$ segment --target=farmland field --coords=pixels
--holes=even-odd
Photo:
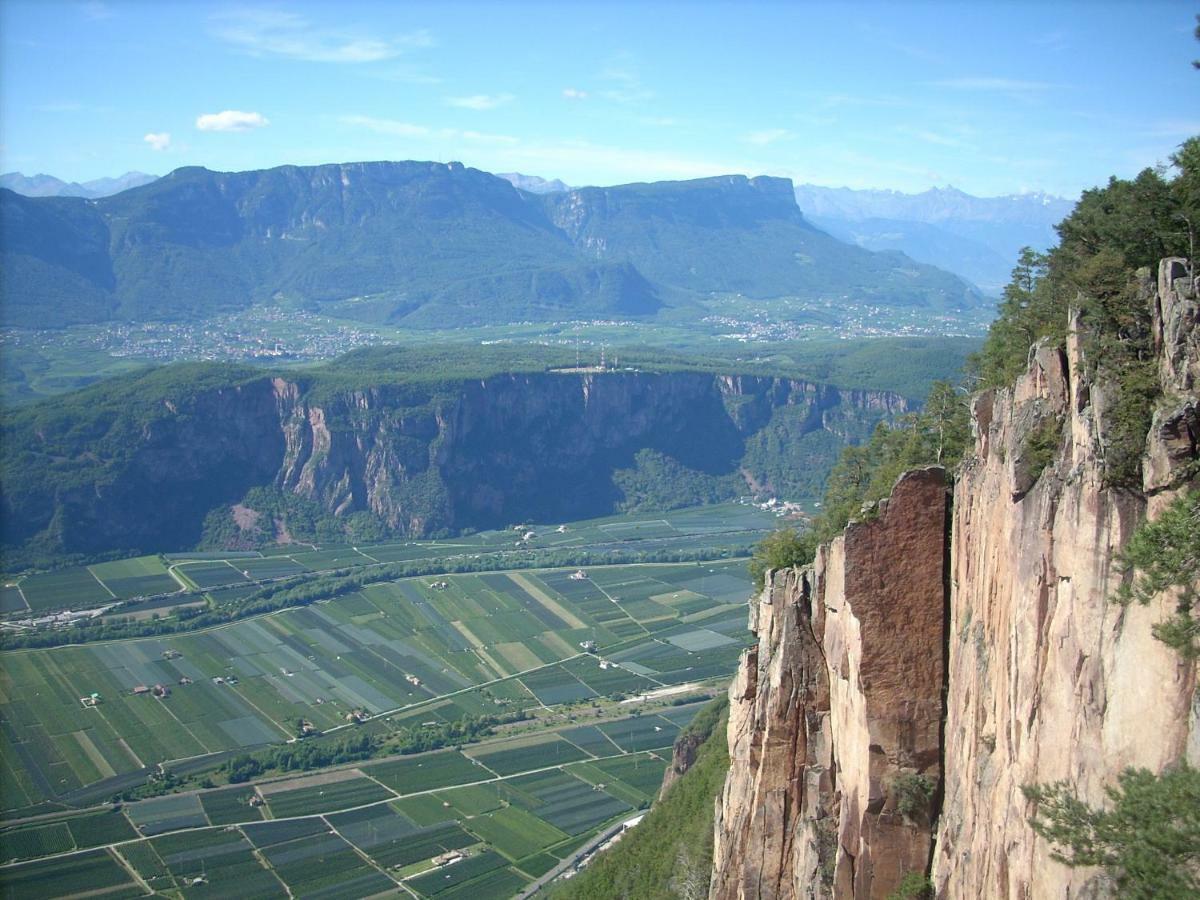
[[[87,883],[112,888],[115,896],[140,896],[142,890],[123,875],[122,863],[155,891],[191,893],[197,887],[213,894],[244,897],[356,897],[396,888],[398,881],[422,897],[506,898],[555,865],[558,858],[599,829],[649,803],[662,778],[667,752],[623,754],[611,743],[591,753],[574,752],[581,761],[558,765],[546,753],[547,742],[568,742],[551,734],[488,742],[480,747],[492,760],[505,759],[513,774],[501,777],[452,750],[400,759],[392,775],[399,797],[352,770],[168,796],[107,811],[68,816],[36,826],[19,826],[0,833],[7,859],[45,857],[0,868],[0,890],[6,896],[59,896]],[[248,800],[263,795],[275,820],[247,821],[260,813]],[[474,783],[431,788],[448,780],[469,777]],[[363,768],[378,774],[389,762]],[[643,717],[610,723],[616,728]],[[65,857],[75,847],[86,852]]]
[[[630,694],[731,673],[745,639],[743,606],[708,598],[702,621],[640,597],[671,592],[686,580],[697,598],[706,579],[727,591],[729,582],[747,583],[739,562],[598,567],[572,582],[570,570],[522,571],[519,581],[504,573],[405,579],[373,585],[338,599],[194,633],[5,654],[0,679],[0,750],[6,771],[3,808],[13,810],[47,800],[70,799],[74,793],[164,762],[277,743],[292,737],[299,717],[323,731],[345,727],[348,713],[386,714],[409,721],[452,721],[492,710],[588,702],[601,695]],[[582,643],[594,640],[599,654],[583,653]],[[137,690],[162,685],[164,696]],[[100,696],[94,708],[81,703],[94,693]],[[467,690],[485,684],[487,693]]]
[[[744,603],[750,589],[743,560],[647,563],[431,575],[380,581],[323,601],[189,632],[4,653],[0,670],[0,798],[5,819],[60,811],[25,825],[0,823],[0,894],[27,896],[47,859],[72,860],[59,874],[64,894],[86,879],[118,896],[144,893],[132,873],[155,890],[193,895],[199,877],[216,892],[237,885],[238,896],[358,896],[405,886],[420,897],[507,896],[548,870],[583,839],[647,804],[656,792],[671,742],[696,709],[656,703],[642,715],[619,701],[679,685],[696,686],[730,675],[747,640]],[[323,569],[484,550],[514,542],[511,530],[459,539],[254,555],[145,557],[25,577],[6,588],[5,602],[44,611],[170,591],[187,600],[171,570],[214,596],[255,589],[255,582]],[[222,787],[190,774],[192,790],[129,803],[115,811],[93,805],[145,784],[152,772],[211,773],[236,754],[281,748],[303,728],[331,736],[410,734],[492,715],[547,717],[551,725],[524,725],[461,749],[360,760],[351,767]],[[527,525],[545,545],[593,546],[595,542],[681,540],[764,526],[758,511],[729,507],[632,522],[618,518],[562,527]]]

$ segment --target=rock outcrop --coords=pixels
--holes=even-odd
[[[729,740],[731,770],[718,813],[712,898],[772,898],[840,896],[885,897],[907,871],[924,872],[929,857],[933,809],[940,781],[940,730],[943,713],[946,487],[941,469],[926,469],[903,476],[873,519],[854,525],[820,551],[815,566],[802,572],[775,572],[762,596],[752,604],[751,627],[760,638],[744,659],[732,689]]]
[[[927,469],[903,476],[875,519],[852,524],[804,570],[774,572],[762,597],[752,603],[751,626],[760,640],[745,655],[731,690],[730,772],[718,807],[712,898],[886,897],[906,872],[929,873],[936,896],[950,898],[1076,898],[1109,894],[1103,871],[1060,865],[1028,825],[1033,810],[1021,787],[1065,779],[1089,805],[1103,805],[1106,787],[1129,765],[1159,771],[1182,758],[1200,765],[1200,713],[1196,665],[1153,637],[1152,626],[1175,611],[1171,597],[1127,607],[1110,600],[1121,582],[1117,555],[1141,520],[1155,517],[1196,475],[1200,451],[1197,385],[1200,380],[1200,308],[1195,285],[1179,260],[1165,260],[1155,281],[1145,277],[1163,396],[1147,433],[1142,490],[1112,485],[1105,470],[1107,390],[1076,319],[1063,351],[1042,345],[1032,349],[1027,371],[1011,388],[984,392],[973,403],[975,449],[957,472],[949,520],[940,481]]]

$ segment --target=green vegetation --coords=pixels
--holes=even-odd
[[[599,855],[574,879],[551,887],[549,896],[557,900],[608,900],[613,897],[662,898],[696,900],[707,896],[711,868],[714,802],[723,784],[729,765],[725,735],[727,698],[722,697],[708,705],[698,718],[693,733],[705,737],[691,769],[671,787],[640,824],[611,850]]]
[[[927,465],[943,465],[952,479],[954,467],[966,451],[969,439],[967,399],[949,382],[936,382],[920,412],[903,415],[892,425],[880,423],[866,443],[846,447],[827,480],[820,513],[803,534],[788,528],[769,536],[756,547],[749,566],[756,587],[761,590],[766,570],[810,563],[818,544],[833,538],[852,520],[870,516],[873,504],[889,495],[895,482],[905,471]]]
[[[934,888],[932,882],[921,873],[913,872],[908,872],[902,878],[896,889],[889,894],[887,900],[931,900],[934,896]]]
[[[1184,763],[1157,776],[1146,770],[1129,769],[1122,773],[1116,786],[1106,787],[1109,809],[1095,809],[1077,798],[1069,782],[1024,787],[1025,796],[1037,806],[1031,824],[1038,834],[1055,845],[1054,858],[1070,866],[1103,866],[1114,880],[1121,896],[1137,900],[1182,900],[1200,894],[1200,771]]]
[[[1173,591],[1177,609],[1171,618],[1154,626],[1154,635],[1189,659],[1200,657],[1200,624],[1195,615],[1195,607],[1200,594],[1200,490],[1190,490],[1179,494],[1155,521],[1145,522],[1135,531],[1119,557],[1120,568],[1128,577],[1117,592],[1117,599],[1124,603],[1136,601],[1144,605],[1167,591]]]
[[[920,774],[906,772],[897,776],[891,785],[891,793],[895,801],[895,808],[906,819],[916,822],[925,822],[929,820],[930,806],[936,788],[932,780]]]
[[[764,587],[766,573],[771,570],[788,568],[807,564],[812,561],[816,549],[817,539],[811,530],[801,534],[791,527],[774,532],[757,545],[748,566],[756,591],[761,591]]]
[[[1060,245],[1045,255],[1023,252],[986,342],[972,363],[983,387],[1008,385],[1024,368],[1030,345],[1044,338],[1056,347],[1064,342],[1070,308],[1077,307],[1086,360],[1109,399],[1104,423],[1106,480],[1112,485],[1136,485],[1140,478],[1140,461],[1153,407],[1159,393],[1151,342],[1148,294],[1153,288],[1143,270],[1153,271],[1162,257],[1182,256],[1194,262],[1196,225],[1200,219],[1200,138],[1191,138],[1173,155],[1174,175],[1148,168],[1132,180],[1111,179],[1107,186],[1086,191],[1072,213],[1058,226]]]
[[[1040,477],[1044,471],[1054,460],[1062,442],[1063,422],[1056,417],[1047,416],[1025,434],[1015,460],[1017,484],[1032,486]]]
[[[734,498],[747,491],[743,468],[766,489],[796,497],[816,493],[841,441],[861,439],[901,401],[891,397],[883,409],[833,391],[791,386],[786,402],[772,379],[742,378],[743,393],[732,393],[710,375],[731,370],[715,361],[644,353],[627,361],[635,370],[603,375],[603,395],[613,400],[611,420],[599,426],[585,416],[574,383],[585,376],[546,370],[574,361],[565,349],[494,347],[470,352],[444,347],[367,349],[294,377],[297,416],[317,405],[344,459],[330,470],[367,462],[362,453],[394,454],[406,473],[372,489],[394,509],[403,510],[402,525],[367,508],[368,485],[355,486],[348,508],[324,495],[308,500],[277,488],[290,410],[278,408],[270,373],[237,367],[179,365],[118,379],[45,403],[23,407],[4,419],[2,436],[3,532],[6,572],[58,567],[67,562],[93,560],[126,548],[129,554],[203,546],[236,549],[270,545],[291,529],[294,540],[361,544],[417,530],[442,537],[454,529],[502,526],[523,518],[550,520],[629,509],[661,509]],[[438,450],[447,437],[440,422],[483,404],[474,375],[529,372],[530,383],[499,375],[495,392],[522,409],[529,421],[489,420]],[[478,466],[494,466],[502,494],[485,505],[465,486]],[[649,404],[666,420],[621,414],[622,404]],[[731,371],[778,373],[788,364],[752,362]],[[614,433],[614,441],[597,441],[587,435],[597,426]],[[368,433],[381,435],[367,451],[351,439]]]

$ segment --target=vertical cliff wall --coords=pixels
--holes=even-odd
[[[982,393],[973,404],[975,448],[957,473],[949,520],[939,473],[928,469],[903,475],[875,519],[850,525],[806,570],[774,572],[750,613],[758,644],[747,651],[730,692],[730,770],[717,812],[712,898],[887,897],[906,872],[930,873],[938,898],[1072,898],[1110,894],[1103,871],[1062,866],[1028,825],[1032,810],[1022,785],[1066,780],[1092,806],[1105,803],[1104,789],[1129,765],[1159,771],[1182,757],[1200,765],[1200,717],[1196,665],[1154,638],[1151,627],[1175,611],[1170,596],[1126,607],[1110,600],[1121,582],[1117,555],[1141,520],[1155,517],[1195,474],[1200,454],[1200,312],[1195,287],[1179,260],[1168,260],[1142,286],[1152,319],[1162,395],[1146,438],[1141,489],[1113,486],[1105,479],[1106,419],[1114,401],[1076,320],[1064,349],[1034,347],[1027,371],[1011,388]]]
[[[269,378],[251,371],[234,380],[210,371],[184,381],[166,369],[77,396],[71,417],[47,406],[21,410],[5,426],[0,491],[0,541],[8,550],[30,542],[41,551],[94,553],[122,548],[172,551],[199,541],[206,515],[213,512],[234,532],[232,509],[255,486],[310,501],[317,513],[342,518],[362,513],[384,532],[423,537],[443,529],[500,527],[521,520],[553,521],[609,514],[625,505],[661,508],[733,498],[754,488],[797,497],[817,488],[843,442],[866,438],[878,423],[910,409],[904,397],[886,392],[844,389],[795,379],[688,372],[548,372],[500,373],[477,379],[391,379],[360,372],[348,383]]]
[[[751,623],[759,642],[746,654],[731,691],[729,738],[731,769],[718,810],[713,898],[858,896],[884,898],[907,871],[924,872],[929,857],[933,803],[939,785],[944,643],[946,490],[942,469],[926,469],[904,475],[872,520],[853,525],[821,551],[811,570],[774,572],[762,596],[752,604]]]
[[[1108,600],[1120,583],[1115,557],[1139,522],[1167,504],[1197,453],[1197,306],[1178,261],[1168,260],[1160,268],[1158,283],[1144,286],[1152,311],[1164,398],[1147,439],[1143,491],[1107,487],[1103,469],[1105,389],[1088,376],[1096,361],[1087,359],[1081,334],[1073,326],[1064,354],[1044,347],[1033,354],[1027,373],[1010,389],[982,395],[975,406],[976,452],[961,471],[954,495],[945,798],[937,834],[934,879],[939,895],[953,897],[1074,897],[1105,888],[1099,870],[1071,869],[1050,859],[1050,847],[1029,830],[1030,805],[1020,791],[1023,784],[1068,780],[1087,803],[1102,805],[1105,787],[1128,765],[1157,771],[1186,754],[1199,763],[1195,665],[1152,637],[1151,627],[1174,611],[1170,598],[1126,608]],[[1038,472],[1030,438],[1044,423],[1062,424],[1055,458]]]

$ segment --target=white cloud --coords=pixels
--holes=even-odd
[[[505,93],[496,95],[479,94],[461,97],[452,97],[446,98],[447,104],[455,107],[479,111],[490,110],[510,102],[514,99],[512,94]]]
[[[314,62],[343,63],[369,63],[393,59],[412,49],[432,46],[434,42],[428,31],[422,29],[405,34],[383,37],[341,27],[331,28],[316,25],[301,15],[278,10],[240,10],[219,16],[212,31],[217,37],[253,55],[259,56],[272,55]]]
[[[585,100],[588,96],[588,92],[577,88],[569,87],[562,90],[562,95],[565,99],[572,100]]]
[[[269,120],[257,112],[247,112],[235,110],[226,110],[221,112],[200,115],[196,120],[195,127],[202,131],[241,132],[263,127],[269,124]]]
[[[462,130],[450,128],[437,128],[396,120],[360,115],[341,116],[340,121],[344,124],[360,127],[382,134],[415,139],[450,140],[463,140],[480,143],[512,145],[519,143],[517,138],[507,135],[485,133],[471,130]]]
[[[145,134],[143,139],[145,143],[149,145],[154,151],[164,151],[170,148],[171,140],[171,135],[166,132],[162,132],[156,133],[153,132]]]
[[[764,146],[782,140],[793,138],[793,133],[787,129],[779,128],[761,130],[748,133],[742,138],[745,142],[759,146]]]

